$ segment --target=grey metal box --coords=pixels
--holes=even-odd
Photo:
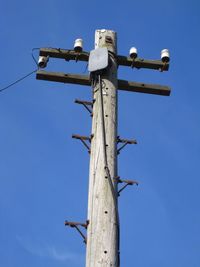
[[[102,70],[108,67],[109,58],[108,57],[108,49],[106,48],[98,48],[96,49],[91,51],[90,54],[89,58],[88,67],[89,72],[94,72]]]

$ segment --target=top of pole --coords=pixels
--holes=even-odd
[[[115,54],[117,54],[117,33],[115,32],[116,31],[103,29],[99,29],[95,31],[95,48],[100,47],[107,47],[109,51]]]

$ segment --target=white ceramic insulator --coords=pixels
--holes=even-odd
[[[39,56],[38,64],[40,68],[45,68],[47,66],[48,58],[48,57],[43,56]]]
[[[136,58],[137,56],[137,48],[133,47],[132,47],[129,52],[130,57],[132,58]]]
[[[74,45],[74,50],[76,51],[77,50],[78,51],[82,51],[83,49],[83,40],[81,39],[76,39]]]
[[[161,52],[161,60],[164,62],[169,62],[170,58],[169,50],[167,49],[163,49]]]

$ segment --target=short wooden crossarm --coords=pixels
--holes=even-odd
[[[76,222],[72,221],[68,221],[66,220],[64,224],[66,225],[64,226],[69,226],[73,228],[73,227],[77,226],[81,226],[85,228],[86,229],[87,229],[88,223],[88,221],[85,222],[87,223]]]
[[[80,235],[81,235],[83,239],[85,244],[87,243],[87,239],[86,237],[80,229],[79,226],[83,227],[83,228],[87,229],[88,223],[90,222],[86,221],[86,223],[74,222],[69,221],[65,221],[65,226],[69,226],[76,229]]]
[[[90,147],[87,143],[86,141],[89,141],[87,142],[91,143],[91,138],[92,140],[93,135],[89,136],[91,137],[78,135],[77,134],[73,134],[72,137],[72,138],[80,140],[87,149],[89,154],[90,152]]]
[[[91,116],[92,116],[92,111],[93,103],[89,101],[85,101],[77,99],[75,101],[76,104],[81,104],[82,105],[87,109]]]
[[[116,177],[115,179],[117,183],[124,183],[124,187],[123,185],[122,187],[118,192],[118,196],[120,196],[120,194],[128,185],[132,185],[131,186],[135,184],[136,185],[138,186],[139,184],[137,181],[133,180],[123,180],[119,178],[121,177]]]
[[[117,154],[120,154],[120,151],[128,144],[137,144],[137,141],[135,140],[125,139],[121,139],[118,135],[117,139],[117,143],[123,143],[123,144],[119,149],[118,147]]]

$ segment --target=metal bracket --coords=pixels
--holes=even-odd
[[[87,149],[89,154],[90,154],[91,150],[90,151],[90,146],[88,145],[86,141],[89,141],[87,142],[91,143],[91,140],[93,136],[92,134],[90,137],[86,136],[83,136],[74,134],[73,133],[72,138],[77,139],[79,139]]]
[[[76,52],[75,61],[77,63],[79,59],[81,53],[80,52]]]
[[[82,236],[83,240],[83,241],[86,245],[87,241],[87,238],[80,229],[79,226],[80,226],[86,229],[87,231],[87,227],[89,223],[88,219],[86,222],[86,223],[75,222],[69,221],[65,221],[65,226],[69,226],[76,229],[81,236]]]
[[[161,72],[165,71],[167,67],[167,62],[163,62],[163,66],[158,70]]]
[[[117,149],[117,154],[119,155],[121,150],[128,144],[137,144],[137,141],[135,140],[125,139],[121,139],[118,135],[117,140],[117,145],[119,143],[123,143],[123,145]]]
[[[136,185],[138,186],[139,184],[137,181],[133,180],[121,180],[119,176],[115,178],[116,182],[119,183],[123,183],[126,185],[122,186],[122,187],[118,192],[118,196],[120,196],[120,194],[128,185],[132,185],[131,186],[135,184]]]
[[[75,102],[77,104],[81,104],[86,108],[89,113],[90,113],[91,117],[93,116],[92,107],[93,109],[93,102],[80,100],[79,99],[75,99],[74,103]]]
[[[131,67],[132,69],[136,66],[134,66],[135,62],[135,58],[132,59]],[[139,69],[139,68],[138,67],[138,69]]]

